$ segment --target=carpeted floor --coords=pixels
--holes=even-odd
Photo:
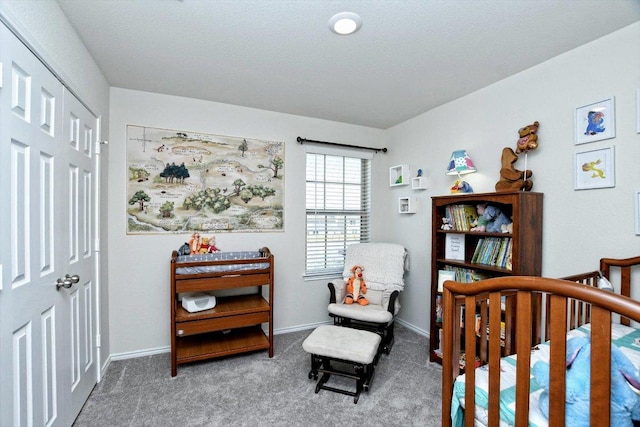
[[[427,338],[397,324],[395,343],[390,355],[383,355],[378,364],[369,392],[363,392],[357,405],[350,396],[323,390],[315,394],[315,381],[308,379],[310,356],[302,350],[302,343],[312,330],[277,335],[274,337],[275,355],[270,360],[266,352],[262,352],[179,366],[177,377],[170,377],[170,357],[168,353],[145,357],[112,362],[102,380],[95,388],[73,426],[306,426],[439,426],[441,417],[441,366],[428,361],[428,343]],[[352,387],[355,381],[333,376],[329,383],[343,387]]]

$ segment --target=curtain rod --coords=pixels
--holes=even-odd
[[[329,145],[345,147],[360,149],[367,150],[371,150],[377,152],[381,151],[385,153],[388,151],[387,148],[376,148],[360,146],[346,144],[340,143],[329,142],[313,140],[308,139],[298,136],[297,140],[301,145],[305,142],[322,144]]]

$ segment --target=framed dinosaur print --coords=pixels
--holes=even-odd
[[[601,101],[576,108],[575,115],[575,145],[613,138],[615,137],[615,114],[614,97],[609,98]]]
[[[575,190],[606,188],[615,186],[614,146],[612,146],[606,148],[576,153],[575,162]]]

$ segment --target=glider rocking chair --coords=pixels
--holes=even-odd
[[[382,337],[377,353],[376,360],[382,352],[389,354],[394,341],[394,320],[400,308],[398,296],[404,287],[404,273],[407,269],[407,253],[405,248],[399,244],[385,243],[357,243],[347,247],[343,277],[343,281],[339,283],[328,283],[330,294],[329,314],[334,320],[334,325],[367,330],[377,333]],[[355,266],[361,266],[366,289],[365,297],[369,301],[369,305],[360,305],[355,301],[351,304],[345,304],[346,286],[349,279],[353,274],[351,268]]]

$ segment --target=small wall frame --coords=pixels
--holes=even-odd
[[[640,88],[637,89],[636,100],[636,105],[637,103],[636,110],[636,120],[637,130],[636,128],[637,133],[640,133]]]
[[[575,113],[575,145],[613,138],[615,137],[615,99],[612,95],[612,97],[590,104],[576,108]]]
[[[640,235],[640,191],[639,191],[635,193],[634,192],[635,198],[634,202],[635,208],[635,233],[636,235]]]
[[[403,165],[394,166],[389,168],[389,183],[390,187],[399,186],[404,186],[410,184],[411,180],[409,176],[410,172],[410,168],[409,165]]]
[[[575,158],[575,190],[606,188],[615,186],[615,177],[614,146],[611,147],[576,153]]]

